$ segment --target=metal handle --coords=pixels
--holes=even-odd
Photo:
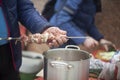
[[[80,50],[80,47],[75,45],[68,45],[64,48],[66,49],[71,48],[73,49],[77,49]]]
[[[53,61],[49,64],[53,67],[56,68],[62,68],[65,67],[63,68],[67,67],[65,68],[69,69],[73,68],[73,65],[66,63],[62,61]]]

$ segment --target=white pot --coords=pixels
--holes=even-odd
[[[22,64],[20,68],[20,72],[25,73],[36,73],[40,71],[43,67],[43,55],[42,54],[30,51],[22,51]]]

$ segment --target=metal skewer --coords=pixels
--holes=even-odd
[[[21,40],[21,37],[14,37],[16,38],[11,37],[1,38],[0,36],[0,40],[9,40],[7,41],[14,40]]]
[[[0,40],[9,40],[7,41],[14,40],[21,40],[21,37],[11,37],[1,38],[0,36]],[[70,39],[74,38],[83,39],[88,38],[90,37],[78,36],[71,36],[67,37],[69,39],[72,38]]]
[[[81,39],[90,38],[88,37],[77,36],[73,37],[75,36],[70,36],[66,38],[83,38]]]

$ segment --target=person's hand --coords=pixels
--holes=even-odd
[[[67,42],[67,39],[68,41],[66,34],[68,33],[66,31],[62,30],[57,27],[51,27],[47,29],[43,32],[43,34],[47,33],[53,37],[51,38],[52,37],[47,38],[49,39],[47,42],[47,43],[49,46],[50,47],[58,47],[66,42]]]
[[[94,39],[91,37],[87,37],[83,44],[86,48],[91,49],[89,48],[93,48],[99,45],[99,42]]]
[[[57,27],[58,31],[54,34],[54,33],[55,32],[51,33],[52,31],[51,32],[47,31],[49,32],[46,31],[43,33],[42,34],[38,33],[32,34],[28,36],[21,36],[21,41],[25,43],[26,46],[28,43],[35,43],[40,44],[44,43],[48,44],[49,47],[57,47],[61,45],[67,41],[66,32],[58,29]],[[54,31],[54,27],[53,30]],[[61,32],[60,33],[60,31],[61,31]],[[65,33],[64,34],[64,32],[65,32]]]
[[[111,42],[105,39],[101,39],[100,41],[100,45],[104,45],[102,46],[104,47],[106,51],[111,51],[112,49],[116,50],[116,49],[115,45]]]

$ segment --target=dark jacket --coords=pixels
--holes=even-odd
[[[98,3],[95,4],[95,0],[83,0],[83,1],[80,5],[79,3],[79,7],[74,16],[73,20],[75,23],[77,25],[89,35],[98,41],[102,38],[103,38],[103,35],[100,33],[95,24],[95,22],[94,18],[96,14],[97,9],[95,8],[97,8],[96,5]],[[96,0],[97,3],[98,0]]]
[[[42,14],[49,22],[50,19],[53,15],[55,13],[54,8],[56,1],[57,0],[49,0],[45,5],[43,11],[42,10]]]
[[[2,7],[4,12],[4,16],[5,14],[8,30],[8,36],[15,37],[19,37],[20,35],[19,27],[18,25],[18,21],[20,21],[27,29],[33,33],[41,32],[42,31],[46,28],[48,27],[46,26],[50,26],[48,22],[41,16],[39,14],[35,9],[33,6],[32,2],[30,1],[32,0],[11,0],[13,1],[9,0],[2,0]],[[12,51],[13,59],[13,64],[16,69],[19,70],[21,63],[21,43],[19,42],[18,41],[16,45],[14,40],[12,41],[10,41],[10,46]]]
[[[94,0],[94,1],[96,8],[96,12],[101,12],[102,11],[102,7],[101,0]]]

